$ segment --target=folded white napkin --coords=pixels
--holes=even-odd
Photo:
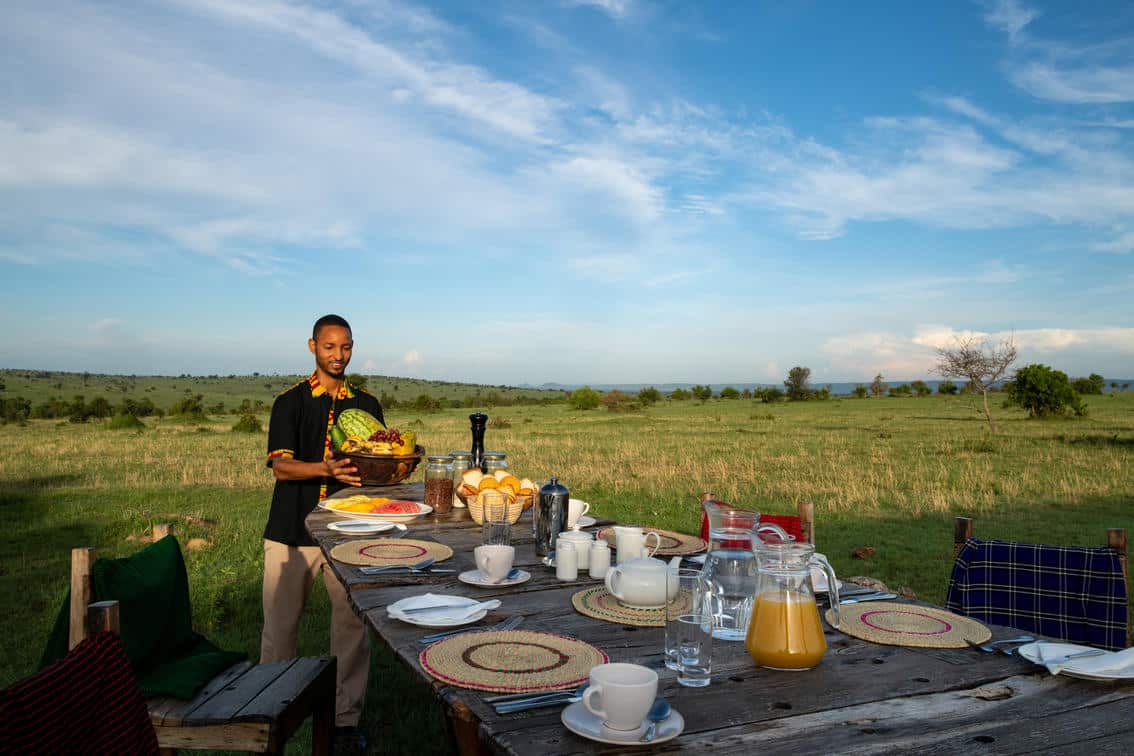
[[[1109,675],[1120,674],[1134,676],[1134,646],[1118,652],[1109,652],[1102,655],[1071,660],[1062,664],[1053,664],[1045,665],[1053,675],[1066,671],[1094,675],[1104,674]]]
[[[388,614],[396,618],[405,620],[411,617],[418,620],[425,619],[432,621],[453,621],[467,618],[483,610],[489,610],[501,605],[498,600],[483,603],[467,597],[459,596],[427,593],[422,595],[403,599],[387,607]],[[441,610],[434,612],[423,612],[407,615],[401,610],[422,608],[433,606],[446,606],[468,604],[468,608],[457,608]]]

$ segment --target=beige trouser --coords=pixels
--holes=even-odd
[[[367,685],[370,660],[368,631],[364,623],[351,609],[345,588],[332,572],[319,546],[295,547],[269,540],[264,540],[265,563],[263,585],[263,603],[264,621],[261,644],[261,663],[296,658],[299,621],[317,572],[321,570],[332,607],[332,619],[330,631],[330,651],[337,659],[336,726],[357,726],[360,717]]]

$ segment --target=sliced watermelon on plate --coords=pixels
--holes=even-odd
[[[405,500],[392,500],[375,506],[370,509],[370,514],[389,515],[409,515],[418,514],[421,510],[419,503]]]

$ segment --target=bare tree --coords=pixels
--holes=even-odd
[[[1017,357],[1017,349],[1012,335],[997,344],[976,336],[957,337],[951,346],[937,348],[938,360],[933,371],[946,378],[963,378],[968,380],[972,390],[981,392],[983,399],[983,412],[993,433],[998,430],[990,411],[988,396],[989,389],[1002,378]]]

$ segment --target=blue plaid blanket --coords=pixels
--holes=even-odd
[[[1064,547],[968,538],[957,556],[950,580],[946,605],[949,610],[990,623],[1003,625],[1075,643],[1114,650],[1126,648],[1127,591],[1117,553],[1108,548]]]

